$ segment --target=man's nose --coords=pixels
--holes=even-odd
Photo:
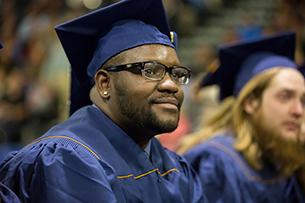
[[[169,92],[174,93],[178,92],[180,88],[180,85],[178,84],[171,78],[169,73],[167,72],[164,77],[159,83],[158,87],[159,91],[165,91]]]
[[[296,101],[291,108],[291,112],[294,116],[299,117],[303,116],[304,112],[304,106],[302,102],[303,101]]]

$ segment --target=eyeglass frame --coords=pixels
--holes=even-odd
[[[141,72],[142,76],[150,80],[155,81],[161,81],[165,76],[167,72],[168,72],[171,79],[179,84],[184,85],[188,84],[189,81],[191,77],[191,70],[188,68],[184,66],[177,65],[171,66],[167,66],[159,62],[155,61],[146,61],[142,62],[138,62],[125,64],[113,66],[109,66],[105,68],[104,69],[104,70],[112,72],[117,72],[130,69],[133,68],[137,68],[141,70]],[[145,64],[148,64],[146,63],[151,63],[161,65],[163,68],[164,66],[164,74],[160,77],[162,78],[154,78],[148,77],[145,73]],[[182,83],[178,81],[173,77],[172,72],[174,68],[178,68],[185,69],[187,72],[187,77],[186,82]]]

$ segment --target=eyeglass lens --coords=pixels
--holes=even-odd
[[[161,80],[165,75],[167,68],[166,66],[158,63],[150,62],[148,62],[144,64],[143,70],[142,72],[144,76],[150,79],[157,80]],[[190,76],[189,71],[186,69],[187,68],[174,66],[175,67],[173,67],[169,69],[169,73],[172,79],[176,82],[180,84],[187,84],[188,81]]]

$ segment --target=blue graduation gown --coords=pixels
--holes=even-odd
[[[200,180],[184,159],[174,153],[164,149],[154,137],[151,141],[150,159],[144,151],[121,129],[96,107],[86,106],[74,113],[67,121],[52,128],[43,136],[7,158],[0,166],[0,180],[13,189],[23,202],[41,202],[45,203],[76,202],[86,202],[90,203],[97,202],[116,202],[120,203],[129,202],[146,202],[150,203],[166,202],[185,203],[198,202],[205,202],[201,186]]]
[[[0,162],[2,162],[5,157],[6,157],[8,153],[12,151],[18,150],[22,147],[20,145],[11,143],[0,143]]]
[[[188,151],[184,156],[188,160],[200,177],[204,193],[210,202],[217,203],[223,202],[234,203],[281,203],[304,202],[304,197],[299,186],[296,181],[295,177],[288,179],[275,179],[275,170],[270,167],[260,171],[256,171],[249,166],[246,161],[233,147],[234,138],[229,135],[218,135]]]
[[[3,203],[20,203],[20,200],[18,198],[10,189],[0,182],[0,202]]]

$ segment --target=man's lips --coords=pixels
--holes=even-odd
[[[151,103],[156,104],[160,104],[169,105],[167,106],[171,105],[171,106],[173,105],[178,108],[179,107],[179,103],[177,99],[172,97],[161,97],[163,98],[158,98],[152,101],[154,102]]]
[[[290,130],[299,130],[301,125],[297,122],[291,121],[286,121],[285,123],[284,121],[284,126],[285,126]]]

